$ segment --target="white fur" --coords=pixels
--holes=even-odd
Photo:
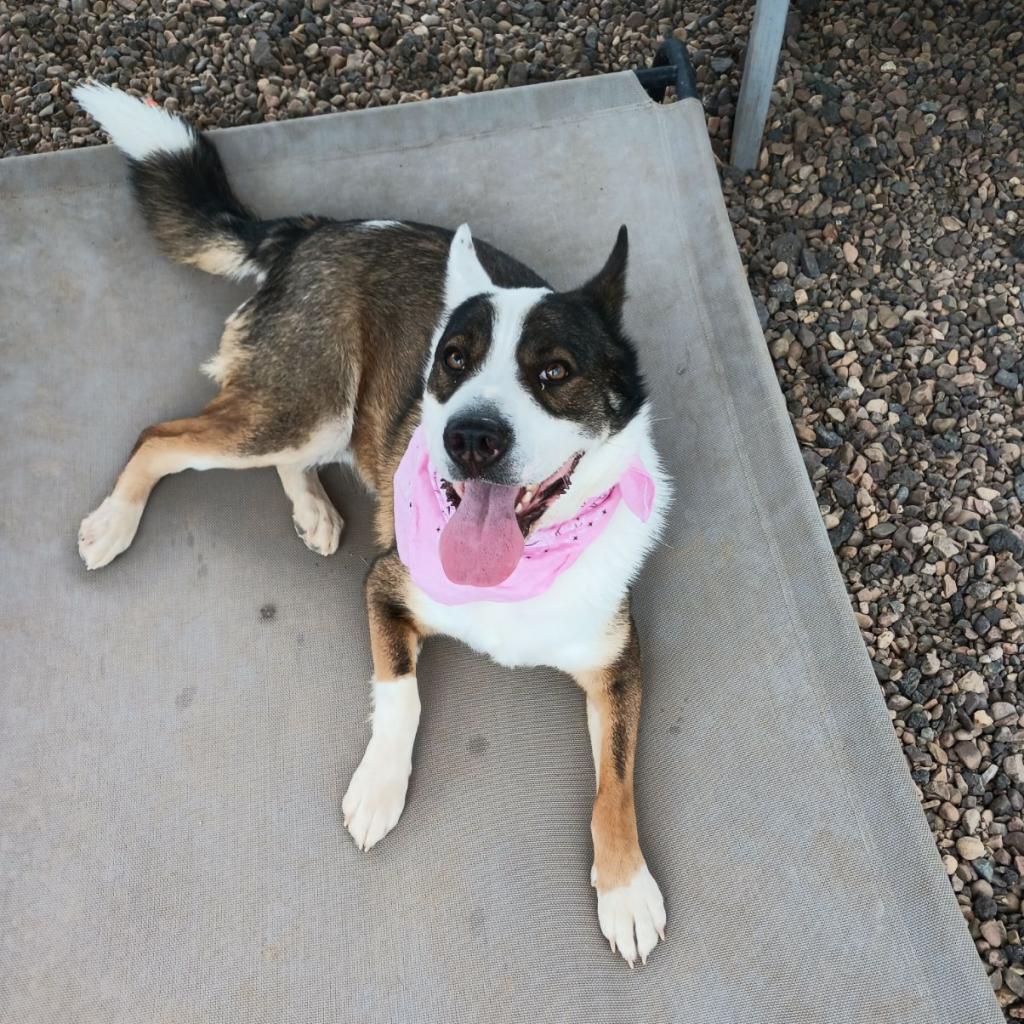
[[[424,395],[422,416],[431,462],[447,477],[455,473],[443,446],[444,425],[457,413],[485,406],[494,410],[512,426],[516,442],[505,460],[509,475],[525,483],[539,483],[554,473],[568,460],[595,440],[571,420],[550,415],[520,381],[516,353],[526,315],[551,291],[546,288],[501,288],[493,284],[478,258],[468,226],[462,224],[453,237],[446,274],[445,313],[449,313],[468,298],[487,293],[494,311],[491,344],[482,366],[473,373],[448,402],[442,404],[427,390]],[[444,317],[435,334],[432,352],[437,346],[448,316]]]
[[[363,221],[359,224],[360,228],[367,230],[387,229],[402,226],[402,222],[397,220],[376,219]]]
[[[574,514],[588,498],[601,494],[615,483],[634,456],[639,456],[655,482],[654,505],[646,524],[621,502],[610,522],[567,571],[560,575],[546,592],[528,600],[513,602],[476,602],[460,605],[441,605],[411,584],[412,612],[433,630],[456,637],[504,666],[550,666],[572,673],[605,666],[618,652],[612,647],[621,639],[608,629],[647,553],[658,541],[671,498],[671,484],[662,469],[650,435],[650,415],[646,407],[615,437],[583,458],[570,492],[556,504],[563,507],[571,492],[576,507],[561,518]],[[583,465],[592,458],[593,468]]]
[[[151,472],[158,478],[185,470],[238,469],[283,466],[282,481],[296,509],[296,524],[307,528],[314,526],[308,502],[317,498],[315,493],[296,500],[296,491],[288,489],[295,482],[292,473],[339,460],[346,453],[352,429],[351,417],[344,420],[330,421],[315,430],[302,446],[258,456],[246,456],[221,453],[214,455],[199,455],[189,451],[170,451],[152,462]],[[98,508],[81,522],[78,539],[79,553],[89,570],[104,566],[129,547],[135,535],[147,501],[130,501],[124,498],[123,473],[113,491]],[[321,507],[315,510],[329,520],[316,527],[316,547],[303,535],[304,542],[319,553],[328,554],[335,526],[340,536],[341,520],[335,511],[333,521],[330,514]],[[323,501],[330,504],[321,487]]]
[[[445,296],[445,313],[449,313],[467,299],[479,294],[492,291],[495,287],[477,256],[471,233],[467,224],[462,224],[456,231],[450,244],[446,273]],[[446,315],[439,326],[435,339],[435,344],[443,330]]]
[[[403,810],[412,766],[412,753],[420,715],[420,702],[415,676],[406,676],[396,680],[373,683],[374,709],[372,719],[372,734],[362,761],[353,776],[342,803],[345,824],[359,849],[369,850],[395,826]]]
[[[622,431],[611,437],[589,437],[573,422],[549,415],[519,382],[516,349],[525,315],[549,291],[545,289],[502,289],[494,285],[479,261],[467,225],[462,225],[453,237],[446,276],[445,303],[447,313],[473,295],[489,294],[496,313],[491,346],[483,366],[443,404],[425,390],[422,420],[431,461],[435,466],[451,468],[443,446],[443,428],[454,412],[486,401],[509,420],[516,437],[512,458],[515,475],[524,482],[541,482],[578,451],[584,451],[569,487],[538,521],[538,527],[572,518],[587,500],[612,488],[635,457],[639,457],[655,482],[654,504],[647,522],[640,521],[622,502],[602,533],[545,593],[524,601],[446,605],[435,601],[411,584],[413,612],[434,631],[453,636],[507,666],[551,666],[571,673],[605,666],[618,652],[613,647],[622,639],[609,627],[643,561],[660,536],[672,491],[653,444],[649,409],[645,406]],[[444,315],[435,333],[430,353],[436,349],[448,318]]]
[[[262,284],[267,272],[247,259],[245,246],[238,240],[224,236],[195,252],[188,262],[207,273],[218,276],[223,276],[239,281],[252,277],[256,278],[258,284]]]
[[[591,878],[597,885],[599,927],[613,950],[617,950],[632,968],[638,955],[644,964],[648,955],[664,935],[666,915],[662,894],[645,863],[635,873],[628,884],[602,892],[599,879]]]
[[[76,87],[71,95],[102,126],[116,146],[132,159],[142,161],[158,153],[175,153],[188,151],[196,144],[196,134],[187,123],[158,107],[152,107],[126,93],[101,84],[90,83]]]
[[[128,501],[112,494],[105,499],[96,510],[83,519],[78,533],[78,548],[80,556],[89,570],[101,569],[130,546],[139,526],[145,503]]]
[[[306,469],[293,465],[278,465],[277,470],[286,494],[293,503],[293,521],[296,532],[310,550],[325,557],[337,551],[344,522],[325,491],[315,468]]]
[[[599,706],[588,697],[586,707],[587,724],[590,741],[595,774],[595,790],[600,788],[600,755],[603,724]]]

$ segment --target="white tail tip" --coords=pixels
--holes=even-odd
[[[158,107],[152,106],[119,90],[96,83],[89,83],[73,89],[73,97],[106,131],[115,145],[133,160],[142,161],[158,153],[175,153],[188,151],[195,145],[196,137],[194,130],[187,123]]]

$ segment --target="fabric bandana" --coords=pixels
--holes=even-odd
[[[394,477],[394,507],[397,550],[414,583],[432,599],[447,606],[481,601],[512,602],[530,599],[547,591],[561,573],[573,565],[587,547],[605,530],[622,501],[630,512],[644,523],[650,517],[654,496],[654,481],[639,458],[634,459],[617,482],[606,492],[589,500],[574,518],[533,530],[527,539],[521,559],[509,577],[496,586],[482,587],[452,583],[443,571],[439,551],[440,535],[454,511],[430,462],[422,427],[416,429]]]

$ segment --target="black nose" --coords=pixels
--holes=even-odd
[[[492,418],[477,416],[468,416],[451,420],[446,427],[443,436],[445,448],[454,463],[466,471],[470,477],[480,476],[484,471],[499,461],[508,449],[511,441],[511,431],[506,425]]]

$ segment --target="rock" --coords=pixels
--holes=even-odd
[[[987,692],[987,687],[983,678],[978,672],[972,670],[964,674],[958,682],[959,689],[963,692],[983,694]]]
[[[998,794],[991,800],[990,809],[996,819],[1008,817],[1012,812],[1012,805],[1007,797],[1003,794]]]
[[[988,921],[996,917],[998,910],[998,906],[993,898],[989,895],[982,895],[975,899],[973,906],[974,913],[977,919],[981,921]]]
[[[939,813],[943,820],[955,824],[960,820],[960,811],[951,803],[947,801],[940,804]]]
[[[520,86],[527,84],[529,73],[529,65],[525,62],[520,61],[512,64],[508,73],[508,84],[511,86]]]
[[[995,722],[1000,722],[1011,717],[1015,719],[1018,715],[1017,709],[1015,705],[1004,701],[998,701],[992,704],[991,710],[992,716]]]
[[[1015,532],[1003,526],[988,536],[986,542],[989,549],[994,555],[1005,551],[1010,553],[1018,562],[1024,561],[1024,542]]]
[[[803,273],[809,278],[813,280],[821,276],[821,271],[819,263],[813,251],[807,248],[802,248],[800,254],[800,262]]]
[[[762,331],[767,328],[770,316],[769,312],[762,301],[754,296],[753,302],[760,326]]]
[[[961,741],[955,745],[954,750],[957,756],[964,765],[972,771],[976,771],[981,764],[982,756],[976,745],[972,742],[968,741]]]
[[[842,250],[844,258],[848,264],[855,264],[859,255],[858,249],[851,243],[847,242],[843,243]]]
[[[1024,755],[1018,753],[1006,757],[1002,763],[1002,770],[1011,781],[1018,784],[1024,782]]]
[[[845,477],[839,477],[832,481],[832,489],[838,502],[845,507],[850,507],[854,504],[856,497],[856,489]]]
[[[1005,943],[1007,935],[1006,928],[1001,921],[992,919],[984,921],[980,928],[980,932],[983,938],[993,947],[1000,947]]]
[[[1007,988],[1015,995],[1019,997],[1024,997],[1024,975],[1023,973],[1011,969],[1004,971],[1004,981]]]
[[[839,434],[827,428],[820,424],[817,424],[814,431],[816,438],[820,445],[827,448],[838,448],[842,443],[842,439]]]
[[[968,861],[973,861],[983,856],[985,852],[984,846],[980,840],[974,837],[966,836],[957,840],[956,845],[957,852],[962,859]]]
[[[268,38],[264,36],[257,39],[251,53],[253,64],[262,69],[275,70],[280,66],[279,62],[274,55],[272,46]]]
[[[796,264],[801,248],[801,241],[799,236],[792,232],[787,232],[778,236],[772,241],[770,249],[772,257],[776,260],[792,264]]]
[[[721,74],[727,72],[733,67],[735,63],[731,57],[713,57],[710,62],[711,68],[716,74]]]

